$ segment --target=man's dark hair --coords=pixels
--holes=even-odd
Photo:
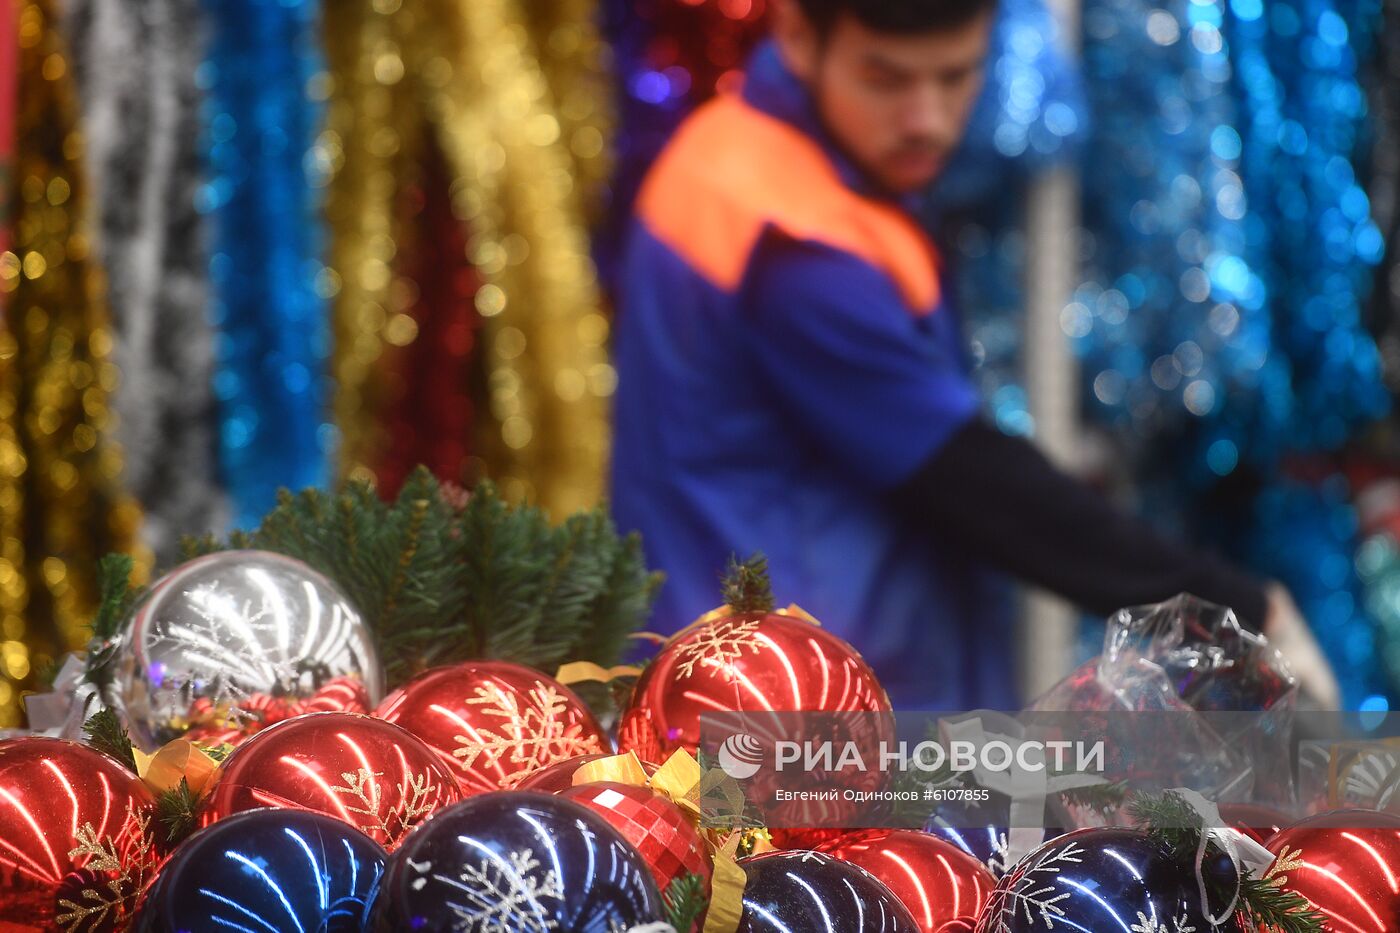
[[[870,29],[882,32],[918,34],[956,29],[967,25],[979,16],[995,8],[998,0],[798,0],[799,5],[821,34],[827,34],[842,15],[849,15]]]

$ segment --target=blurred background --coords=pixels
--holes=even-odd
[[[417,462],[464,486],[488,476],[512,499],[538,502],[558,517],[601,498],[609,448],[611,288],[620,237],[641,177],[680,119],[738,78],[747,52],[765,32],[762,0],[0,0],[0,709],[0,727],[17,722],[20,691],[36,688],[61,653],[85,644],[100,555],[130,550],[145,571],[174,557],[180,536],[256,525],[278,490],[370,477],[390,495]],[[929,228],[949,257],[989,410],[1003,431],[1033,436],[1055,459],[1151,518],[1289,585],[1342,677],[1347,707],[1383,710],[1400,700],[1400,453],[1392,411],[1400,364],[1400,1],[1321,0],[1002,0],[986,86],[961,151],[923,206]],[[1080,655],[1096,653],[1103,629],[1041,596],[1026,596],[1027,692],[1055,682]]]

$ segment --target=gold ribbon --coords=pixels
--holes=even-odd
[[[529,30],[532,5],[519,0],[430,0],[412,4],[389,0],[389,4],[416,17],[416,26],[404,48],[406,75],[421,75],[423,104],[455,176],[456,206],[470,228],[469,257],[484,281],[474,300],[483,321],[486,400],[473,442],[508,500],[530,500],[559,516],[597,503],[609,440],[608,407],[617,377],[607,355],[608,324],[590,252],[576,159],[601,157],[602,146],[595,146],[605,119],[603,107],[578,122],[561,118],[558,100],[542,62],[541,47]],[[580,10],[571,33],[556,29],[554,36],[582,49],[599,40]],[[580,81],[566,97],[583,90]]]
[[[83,146],[75,84],[54,0],[23,0],[5,9],[18,23],[18,81],[12,211],[13,239],[8,250],[0,251],[0,464],[0,727],[19,725],[19,692],[36,686],[34,671],[85,642],[98,597],[95,572],[99,557],[113,550],[137,555],[137,578],[143,578],[150,557],[134,538],[142,513],[119,486],[120,454],[107,436],[112,425],[108,402],[118,383],[118,372],[110,357],[113,341],[101,271],[91,251],[88,191],[82,167]]]
[[[820,621],[796,604],[791,602],[786,608],[778,609],[776,614],[781,615],[790,616],[807,622],[818,627],[822,627]]]
[[[628,638],[633,639],[652,642],[659,645],[665,645],[670,639],[666,636],[654,632],[644,631],[629,633]]]
[[[575,786],[588,783],[601,782],[623,783],[631,786],[649,786],[648,777],[639,759],[633,751],[622,754],[608,757],[583,764],[574,772],[572,783]]]
[[[156,794],[176,789],[182,780],[186,781],[194,794],[199,795],[203,793],[219,764],[210,754],[193,742],[185,739],[176,739],[163,746],[154,753],[148,754],[137,748],[132,748],[139,778]]]
[[[610,782],[649,788],[673,802],[698,826],[700,818],[700,792],[705,774],[698,762],[684,749],[677,749],[653,774],[648,775],[640,759],[632,751],[582,764],[574,773],[572,780],[574,786],[596,782]]]
[[[702,933],[736,933],[743,913],[743,895],[748,878],[742,867],[737,864],[736,854],[742,835],[736,832],[715,853],[711,885],[711,896]]]
[[[330,96],[327,127],[318,150],[333,173],[326,212],[333,232],[330,268],[318,286],[335,300],[335,415],[342,432],[342,468],[351,478],[369,478],[388,441],[373,416],[391,394],[379,359],[387,346],[403,346],[415,338],[404,297],[416,286],[399,272],[399,224],[393,209],[405,167],[429,132],[450,167],[453,208],[467,230],[467,257],[482,279],[473,301],[483,320],[480,360],[486,397],[474,422],[473,450],[509,501],[533,501],[558,516],[596,504],[610,435],[607,406],[617,379],[606,352],[610,326],[589,248],[588,211],[605,189],[612,119],[606,45],[596,26],[596,0],[531,3],[520,0],[424,0],[350,0],[325,20]]]
[[[567,685],[583,682],[593,682],[608,683],[623,677],[635,677],[640,675],[642,668],[634,665],[619,665],[609,668],[605,668],[593,662],[581,661],[567,663],[559,667],[555,674],[555,680]]]

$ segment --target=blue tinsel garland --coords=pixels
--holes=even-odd
[[[325,174],[314,156],[325,88],[319,41],[318,0],[206,0],[211,39],[198,79],[206,94],[204,136],[209,176],[200,193],[200,209],[212,215],[211,316],[217,329],[215,390],[220,406],[220,456],[223,479],[233,501],[235,523],[250,527],[274,503],[276,488],[324,484],[334,435],[326,416],[328,329],[322,254],[324,235],[320,207]]]
[[[1358,81],[1358,62],[1370,54],[1380,8],[1371,0],[1229,0],[1181,0],[1161,6],[1139,0],[1090,0],[1084,13],[1086,81],[1099,122],[1084,168],[1086,223],[1094,239],[1088,279],[1064,320],[1084,360],[1091,416],[1115,429],[1157,500],[1198,533],[1211,530],[1220,482],[1250,476],[1233,495],[1253,495],[1253,506],[1238,514],[1251,530],[1231,543],[1261,570],[1287,582],[1339,668],[1348,704],[1386,686],[1368,657],[1374,625],[1356,598],[1356,522],[1343,477],[1305,484],[1280,478],[1286,456],[1332,452],[1389,407],[1376,349],[1360,315],[1383,244],[1356,172],[1367,135],[1365,95]]]

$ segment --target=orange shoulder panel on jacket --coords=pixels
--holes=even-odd
[[[658,159],[640,191],[637,210],[648,230],[719,288],[732,291],[740,285],[753,249],[769,223],[796,239],[819,242],[853,254],[889,274],[916,315],[932,312],[939,298],[935,250],[925,234],[908,215],[895,206],[857,194],[843,183],[834,165],[817,143],[791,125],[754,109],[734,95],[723,95],[702,106],[679,130]]]

